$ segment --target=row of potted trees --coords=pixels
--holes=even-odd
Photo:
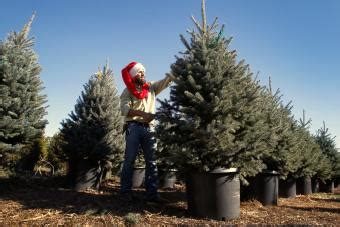
[[[156,130],[159,146],[158,156],[165,169],[177,169],[179,177],[185,180],[186,184],[189,211],[194,215],[213,218],[221,220],[239,217],[239,206],[242,193],[249,191],[246,186],[255,184],[255,192],[264,204],[273,204],[278,193],[279,178],[290,184],[289,178],[313,177],[325,180],[335,175],[337,158],[330,159],[334,153],[334,142],[325,127],[314,136],[309,133],[308,128],[310,121],[305,119],[305,113],[300,121],[296,121],[291,112],[291,104],[284,105],[279,91],[273,92],[269,82],[269,87],[261,86],[244,61],[238,61],[236,51],[229,49],[231,38],[225,38],[223,25],[218,31],[217,19],[210,25],[206,24],[205,4],[202,0],[202,23],[192,18],[197,31],[189,31],[190,41],[181,36],[185,49],[171,66],[171,73],[175,83],[171,86],[169,100],[160,100]],[[118,169],[122,159],[124,143],[121,132],[122,120],[119,109],[119,101],[110,70],[106,66],[89,80],[72,113],[62,124],[61,135],[64,142],[64,149],[71,167],[69,174],[71,184],[80,190],[90,186],[97,187],[108,169]],[[265,193],[274,187],[271,193]]]
[[[175,84],[171,87],[170,100],[161,100],[156,131],[160,146],[159,156],[166,169],[177,169],[178,173],[185,180],[187,187],[188,207],[194,215],[212,217],[217,219],[231,219],[239,215],[239,201],[246,186],[256,185],[255,194],[265,194],[263,204],[271,203],[277,194],[278,176],[283,189],[278,192],[289,197],[299,191],[302,184],[303,191],[310,192],[310,179],[320,179],[319,188],[322,189],[324,180],[330,179],[339,173],[339,158],[335,148],[334,138],[332,138],[324,125],[314,137],[308,132],[310,121],[305,119],[305,115],[297,122],[291,114],[291,104],[284,105],[279,91],[273,92],[269,82],[269,87],[261,86],[244,61],[237,61],[236,51],[230,49],[231,38],[224,38],[224,26],[218,30],[217,19],[209,26],[206,21],[205,1],[202,0],[202,23],[192,18],[197,30],[189,31],[190,41],[180,36],[185,48],[181,55],[176,57],[176,62],[170,66]],[[69,185],[80,191],[90,187],[98,188],[100,181],[114,169],[118,170],[121,163],[124,149],[122,126],[124,124],[119,109],[119,97],[114,83],[112,72],[107,65],[90,78],[68,119],[63,121],[59,136],[60,148],[64,152],[63,159],[68,161],[69,171],[68,172]],[[36,55],[31,50],[33,42],[27,38],[32,21],[17,35],[14,34],[1,44],[1,59],[3,64],[0,66],[4,73],[0,76],[10,75],[5,81],[22,82],[20,76],[24,76],[12,69],[31,72],[38,92],[35,96],[38,100],[35,106],[37,110],[32,125],[27,125],[35,130],[24,130],[27,135],[20,135],[17,137],[11,134],[1,137],[1,145],[5,148],[5,158],[12,156],[13,151],[22,150],[20,138],[25,138],[25,142],[41,134],[46,122],[41,119],[46,113],[44,107],[45,97],[37,95],[42,89],[38,75],[41,69],[36,63]],[[14,115],[23,109],[8,111],[7,122],[13,122],[8,126],[23,122]],[[8,93],[4,104],[12,102],[11,95],[16,95],[17,88],[8,92],[6,83],[3,90]],[[25,50],[20,49],[20,42],[28,45]],[[297,184],[291,179],[305,179]],[[274,188],[271,196],[264,192]],[[22,53],[23,58],[16,58],[17,53]],[[19,60],[30,61],[23,65]]]
[[[207,25],[205,11],[205,1],[202,0],[202,23],[193,18],[196,30],[189,31],[190,41],[181,36],[185,49],[176,58],[176,62],[171,65],[171,73],[174,79],[174,84],[170,90],[170,99],[160,100],[159,115],[159,123],[156,130],[159,141],[160,152],[168,162],[169,168],[176,168],[186,180],[188,207],[189,211],[194,215],[222,220],[238,217],[239,213],[240,189],[255,185],[255,193],[264,204],[276,204],[275,199],[278,194],[279,178],[284,179],[307,177],[326,179],[335,175],[335,166],[338,161],[332,162],[329,156],[336,155],[335,144],[329,136],[322,135],[321,130],[315,137],[307,130],[311,120],[306,120],[305,113],[300,121],[295,120],[291,112],[292,107],[290,103],[284,105],[279,91],[273,92],[270,82],[268,87],[261,86],[243,60],[238,61],[236,51],[230,49],[231,38],[225,38],[223,34],[224,26],[218,30],[217,19],[211,25]],[[318,139],[330,141],[326,150]]]

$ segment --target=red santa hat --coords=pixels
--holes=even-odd
[[[146,97],[147,97],[149,89],[149,85],[148,83],[144,83],[144,85],[142,85],[141,91],[137,91],[134,81],[136,74],[140,71],[146,72],[144,66],[140,63],[136,62],[132,62],[122,69],[122,77],[125,84],[128,89],[135,97],[139,99],[143,99]]]
[[[131,69],[130,68],[129,72],[132,78],[134,78],[137,74],[137,73],[141,71],[145,73],[145,69],[143,65],[141,63],[135,62],[131,62],[134,63],[130,65],[133,65]]]

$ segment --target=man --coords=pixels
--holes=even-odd
[[[133,199],[132,194],[132,179],[134,163],[140,147],[143,152],[146,168],[145,178],[146,200],[152,202],[162,202],[157,192],[158,186],[158,177],[155,154],[156,142],[152,134],[155,115],[155,108],[156,96],[170,84],[171,78],[169,74],[163,79],[159,81],[147,83],[145,79],[145,68],[141,63],[131,62],[122,70],[122,77],[127,88],[123,91],[120,98],[121,102],[121,111],[123,116],[125,116],[125,134],[126,146],[123,166],[121,176],[121,192],[123,197],[130,201]]]

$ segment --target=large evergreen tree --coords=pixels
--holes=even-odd
[[[171,65],[171,72],[175,81],[175,85],[171,87],[170,100],[161,101],[160,113],[159,117],[160,123],[157,128],[162,149],[169,151],[169,158],[180,170],[191,171],[210,171],[217,167],[238,167],[241,171],[241,176],[253,176],[264,168],[261,158],[267,150],[267,145],[264,141],[268,133],[264,125],[264,119],[261,113],[261,105],[260,94],[262,87],[255,81],[248,65],[241,61],[237,60],[236,52],[229,49],[231,38],[226,39],[223,35],[223,26],[219,31],[216,19],[211,25],[207,25],[205,11],[204,1],[202,1],[202,21],[201,25],[193,16],[192,19],[196,26],[197,31],[189,31],[190,37],[189,43],[181,34],[181,39],[186,49],[180,56],[176,56],[176,62]]]
[[[96,167],[106,169],[110,167],[118,168],[121,162],[122,158],[124,142],[122,132],[122,119],[120,111],[119,100],[112,73],[106,64],[103,70],[92,76],[84,86],[84,90],[78,100],[73,111],[69,114],[69,118],[62,122],[61,137],[60,141],[63,141],[63,148],[68,159],[71,171],[73,171],[77,164],[82,160],[89,160]],[[74,172],[71,172],[71,179]]]
[[[42,70],[38,63],[38,58],[33,49],[34,43],[34,39],[28,37],[34,15],[26,25],[20,33],[12,32],[5,40],[0,42],[0,151],[3,157],[1,162],[5,167],[10,168],[16,166],[19,159],[27,155],[30,151],[33,143],[37,140],[42,137],[47,121],[43,119],[47,112],[45,104],[47,102],[46,95],[42,94],[43,88],[42,82],[39,75]]]

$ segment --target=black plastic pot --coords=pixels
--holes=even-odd
[[[257,189],[256,181],[256,177],[247,177],[246,180],[248,181],[248,185],[241,184],[240,187],[240,200],[243,201],[256,200],[257,198],[256,192],[257,194],[256,187]]]
[[[335,188],[339,187],[340,181],[340,177],[336,177],[338,178],[335,178],[334,183],[334,188]]]
[[[178,171],[170,169],[172,170],[169,170],[165,173],[163,175],[161,180],[162,186],[162,188],[169,189],[175,188],[174,187],[174,186],[177,180],[176,173]]]
[[[237,218],[240,214],[240,183],[237,169],[224,169],[220,168],[208,173],[192,173],[187,176],[186,186],[187,194],[188,209],[189,213],[195,216],[206,218],[210,218],[218,220],[225,220]]]
[[[71,159],[72,160],[69,160],[66,167],[67,171],[65,184],[63,186],[66,188],[70,189],[74,189],[76,183],[77,171],[77,163],[79,163],[75,160]]]
[[[278,198],[279,180],[279,176],[278,172],[266,170],[261,173],[260,172],[256,178],[256,196],[258,200],[259,201],[264,205],[277,205]]]
[[[312,187],[311,178],[309,177],[302,177],[296,180],[296,194],[305,195],[311,194],[312,192]]]
[[[320,181],[319,184],[319,192],[332,193],[334,193],[334,181],[332,180],[327,180],[324,182]]]
[[[135,167],[133,172],[132,181],[132,187],[136,188],[141,187],[142,187],[143,183],[144,183],[145,173],[145,168],[143,167]]]
[[[312,193],[318,193],[319,191],[319,179],[315,178],[313,178],[312,181]]]
[[[292,198],[296,197],[296,180],[293,178],[288,178],[285,180],[280,179],[279,182],[279,196],[283,198]]]
[[[74,189],[77,191],[83,191],[87,189],[92,188],[98,189],[100,181],[101,175],[100,166],[96,163],[87,159],[82,159],[77,162],[77,169],[76,174],[75,185]]]

